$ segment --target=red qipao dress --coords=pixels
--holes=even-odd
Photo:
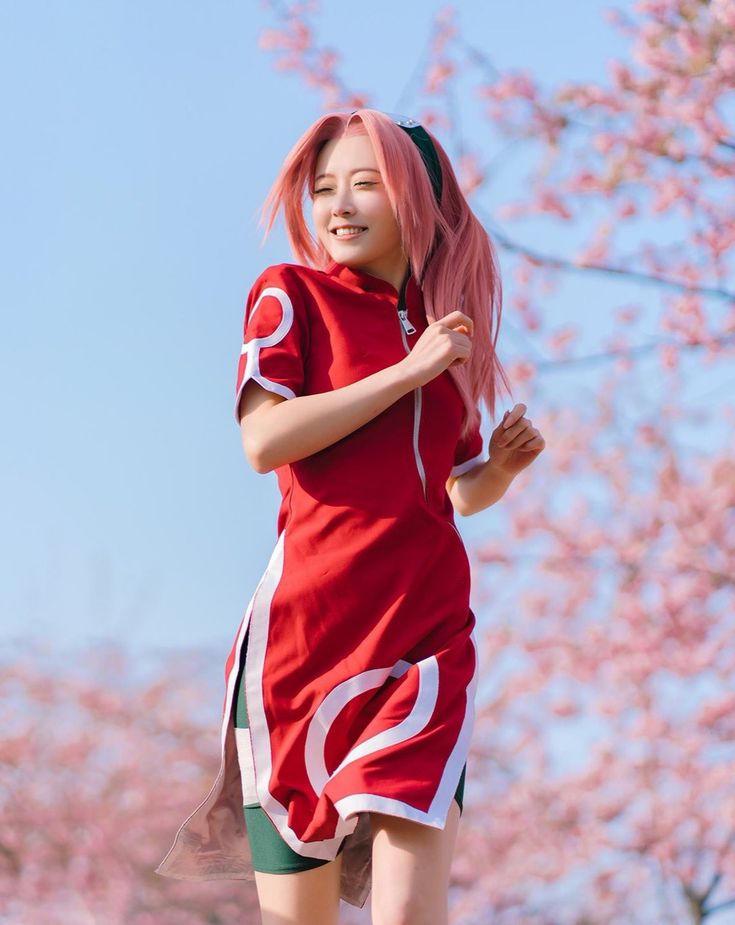
[[[376,811],[443,828],[470,747],[478,667],[474,614],[470,607],[470,566],[445,481],[487,460],[478,420],[468,438],[459,439],[465,405],[449,372],[445,372],[407,393],[374,418],[326,448],[275,470],[281,495],[274,549],[245,611],[226,664],[220,771],[210,792],[183,824],[157,873],[182,879],[253,878],[242,805],[258,801],[283,839],[296,852],[309,858],[334,859],[344,838],[341,898],[362,907],[371,887],[371,840],[369,812]],[[403,291],[370,274],[333,261],[324,271],[285,262],[265,269],[254,283],[247,299],[242,351],[237,370],[235,416],[244,384],[251,379],[286,399],[342,388],[404,359],[427,326],[422,293],[412,275]],[[242,660],[249,728],[235,730],[233,694]]]

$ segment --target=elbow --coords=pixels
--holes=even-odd
[[[463,518],[470,516],[474,512],[458,498],[451,496],[452,504],[455,514]]]
[[[272,471],[275,467],[263,462],[259,457],[254,460],[249,458],[249,461],[252,467],[257,473],[262,474],[266,474]]]
[[[449,480],[447,484],[447,491],[455,514],[461,517],[467,517],[474,512],[469,509],[456,488],[457,479],[456,477]]]
[[[275,467],[268,458],[267,450],[252,432],[252,429],[248,429],[247,436],[243,427],[242,442],[244,454],[251,467],[259,474],[265,474],[273,470]]]

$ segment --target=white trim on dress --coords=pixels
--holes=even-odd
[[[450,472],[450,477],[456,477],[485,462],[490,458],[485,448],[479,454],[474,457],[454,466],[453,467]]]
[[[294,314],[293,305],[287,293],[279,287],[266,287],[259,296],[253,307],[248,320],[249,324],[261,302],[267,296],[273,296],[280,302],[282,309],[282,318],[275,330],[271,334],[261,337],[256,337],[242,344],[241,355],[248,355],[242,381],[236,393],[234,411],[236,422],[240,424],[239,405],[244,387],[250,379],[257,381],[262,387],[287,399],[296,397],[295,392],[286,385],[272,381],[261,373],[259,354],[262,349],[280,343],[289,332],[293,324]]]

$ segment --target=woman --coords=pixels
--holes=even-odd
[[[365,109],[323,116],[306,131],[288,155],[263,210],[271,209],[266,235],[282,206],[296,263],[268,266],[253,284],[247,300],[235,408],[247,460],[260,473],[275,471],[282,496],[275,548],[247,608],[227,662],[220,772],[208,796],[182,826],[158,873],[184,879],[255,878],[264,923],[336,923],[340,898],[362,907],[372,886],[373,923],[446,923],[450,863],[459,819],[474,712],[477,665],[468,558],[452,515],[476,513],[499,500],[514,477],[541,452],[545,443],[518,403],[493,431],[488,459],[480,429],[479,398],[494,412],[496,385],[509,385],[494,350],[500,314],[500,284],[491,243],[462,196],[449,160],[438,142],[416,123]],[[301,205],[305,188],[310,198],[316,241],[307,231]]]

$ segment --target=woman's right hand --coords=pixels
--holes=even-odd
[[[473,325],[472,318],[456,309],[443,318],[436,320],[427,313],[429,325],[422,333],[409,354],[401,362],[415,387],[426,384],[449,367],[466,362],[471,352]]]

